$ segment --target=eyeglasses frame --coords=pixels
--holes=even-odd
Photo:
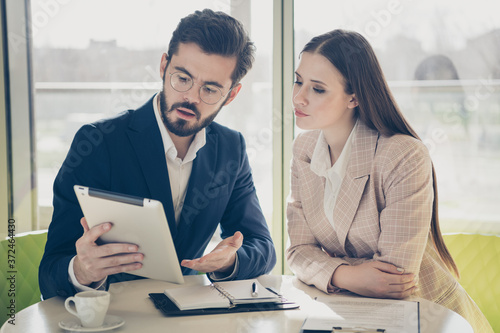
[[[201,96],[201,89],[208,85],[201,85],[195,82],[193,78],[188,74],[181,71],[179,71],[172,73],[168,72],[170,76],[170,84],[173,89],[178,92],[186,92],[192,89],[195,84],[199,86],[200,87],[199,92],[200,99],[206,104],[209,105],[213,105],[217,104],[220,100],[224,98],[232,91],[233,87],[229,89],[229,91],[225,94],[224,95],[221,89],[221,88],[215,86],[215,87],[220,93],[220,97],[216,102],[212,103],[207,103]],[[172,82],[173,75],[175,75],[176,74],[183,74],[187,76],[191,79],[191,86],[187,89],[182,91],[175,88]]]

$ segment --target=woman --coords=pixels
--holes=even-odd
[[[404,298],[412,294],[433,301],[457,312],[468,320],[476,332],[493,332],[486,319],[451,273],[458,275],[457,268],[442,239],[438,223],[436,182],[432,163],[427,149],[404,118],[392,96],[371,46],[359,33],[336,30],[312,39],[303,49],[293,90],[293,101],[297,127],[308,131],[298,136],[294,143],[293,152],[291,190],[287,211],[290,246],[287,250],[288,263],[299,279],[329,293],[344,289],[365,296],[383,298]]]

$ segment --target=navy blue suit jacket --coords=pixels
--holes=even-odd
[[[185,200],[178,227],[176,226],[164,148],[151,100],[139,109],[126,111],[110,119],[83,126],[76,134],[70,149],[54,183],[54,212],[43,257],[39,269],[40,290],[45,299],[58,295],[66,297],[76,292],[69,280],[68,267],[70,260],[76,253],[75,243],[84,233],[79,221],[83,215],[73,190],[75,184],[158,200],[163,204],[179,260],[197,258],[201,256],[219,224],[224,238],[231,236],[237,231],[241,231],[244,237],[243,246],[238,250],[239,268],[236,279],[246,279],[270,272],[276,262],[274,246],[257,198],[242,134],[213,122],[206,129],[206,145],[199,150],[194,160]],[[117,274],[108,278],[108,282],[121,281],[138,277],[128,274]],[[184,275],[197,273],[190,269],[182,267]]]

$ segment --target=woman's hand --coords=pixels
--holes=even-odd
[[[415,275],[411,273],[404,274],[404,269],[399,268],[391,264],[378,261],[366,262],[356,266],[342,265],[337,268],[332,277],[332,282],[333,286],[351,291],[357,294],[370,297],[383,298],[403,299],[413,294],[416,288]]]

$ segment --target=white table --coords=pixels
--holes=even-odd
[[[147,293],[156,292],[163,292],[164,289],[179,286],[166,282],[146,279],[119,283],[111,285],[110,291],[112,295],[108,314],[119,316],[125,320],[125,325],[108,332],[131,332],[135,333],[164,332],[177,332],[188,333],[192,332],[217,333],[253,332],[258,333],[277,332],[298,333],[305,319],[310,314],[316,314],[318,303],[313,298],[326,295],[313,287],[307,286],[292,276],[280,276],[269,275],[259,277],[259,281],[266,287],[272,287],[279,291],[288,299],[300,304],[300,309],[295,310],[259,312],[179,317],[165,317],[153,304]],[[16,314],[15,326],[7,323],[2,326],[0,333],[21,332],[37,333],[50,332],[67,332],[58,326],[59,321],[67,319],[72,316],[64,309],[64,298],[55,297],[30,306]],[[471,326],[463,317],[444,307],[419,298],[420,303],[421,317],[421,333],[428,333],[469,333],[473,333]],[[193,285],[207,283],[204,275],[187,276],[185,285]]]

